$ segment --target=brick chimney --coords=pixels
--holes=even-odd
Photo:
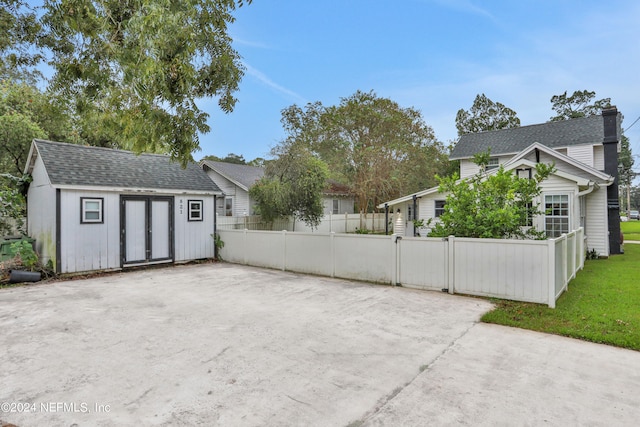
[[[613,184],[607,187],[608,228],[609,232],[609,250],[611,255],[619,254],[623,253],[621,243],[619,194],[618,189],[618,145],[620,141],[619,122],[620,124],[618,109],[614,106],[602,110],[602,114],[604,127],[604,136],[603,140],[604,154],[605,172],[615,179]]]

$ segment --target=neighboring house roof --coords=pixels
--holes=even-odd
[[[222,193],[218,187],[196,163],[190,163],[183,169],[180,164],[171,160],[169,156],[156,154],[138,154],[128,151],[40,140],[36,139],[32,144],[28,162],[25,172],[31,172],[36,158],[36,152],[42,159],[51,184],[55,187],[65,186],[82,187],[100,187],[142,189],[157,189]]]
[[[259,180],[264,176],[265,172],[264,168],[238,164],[206,160],[202,160],[199,164],[204,165],[218,173],[244,190],[247,191]],[[353,195],[348,186],[333,180],[327,180],[327,187],[322,193],[327,196],[351,196]]]
[[[322,192],[325,196],[348,197],[353,196],[353,193],[349,187],[349,186],[330,179],[327,182],[327,188]]]
[[[535,163],[526,160],[525,157],[533,151],[538,150],[542,151],[561,162],[569,164],[589,174],[592,179],[579,177],[558,169],[553,174],[575,182],[579,185],[587,186],[596,182],[605,186],[611,185],[614,181],[614,177],[587,165],[539,143],[531,144],[503,165],[505,170],[513,170],[522,166],[535,168]],[[380,204],[377,208],[384,208],[385,204],[392,206],[412,200],[414,195],[418,198],[438,192],[439,187],[433,187],[428,189]],[[497,168],[487,172],[487,175],[496,174]]]
[[[206,160],[201,161],[201,165],[204,165],[218,173],[247,192],[255,182],[261,179],[264,175],[264,168],[246,165]]]
[[[502,155],[519,153],[535,141],[551,148],[557,148],[585,144],[602,144],[604,136],[603,116],[599,115],[592,116],[561,121],[538,124],[509,129],[468,134],[461,136],[450,156],[451,160],[470,158],[479,153],[491,150],[491,155]]]

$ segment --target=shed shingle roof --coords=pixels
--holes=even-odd
[[[569,146],[585,144],[602,144],[604,136],[603,116],[597,114],[593,116],[526,126],[516,128],[470,134],[463,135],[452,151],[450,159],[454,160],[473,157],[477,153],[484,152],[491,148],[491,155],[510,154],[518,153],[536,141],[550,148],[559,148]]]
[[[147,189],[158,189],[222,193],[218,187],[196,163],[189,163],[184,170],[179,163],[171,161],[170,156],[155,154],[136,154],[128,151],[39,140],[34,140],[34,145],[42,159],[52,185],[60,185],[84,187],[105,187]]]

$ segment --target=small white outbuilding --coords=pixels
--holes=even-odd
[[[199,166],[191,162],[185,169],[165,155],[135,153],[127,151],[39,140],[33,140],[24,172],[33,176],[27,195],[27,228],[29,236],[36,240],[36,249],[43,263],[50,262],[57,273],[66,273],[122,269],[126,267],[162,263],[183,262],[214,257],[215,199],[224,194]]]

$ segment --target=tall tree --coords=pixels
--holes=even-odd
[[[424,121],[419,111],[412,108],[403,108],[390,99],[378,97],[374,92],[357,91],[353,96],[341,99],[340,105],[325,107],[319,102],[307,104],[304,109],[295,105],[283,110],[282,122],[287,136],[284,145],[300,145],[307,148],[329,166],[332,178],[349,185],[356,196],[359,209],[366,212],[381,200],[388,200],[410,192],[417,191],[435,183],[435,175],[446,167],[447,158],[442,144],[437,141],[431,128]]]
[[[43,60],[43,55],[36,47],[41,35],[41,26],[38,20],[35,9],[27,2],[20,0],[0,0],[0,79],[8,79],[26,81],[33,84],[40,74],[34,67]]]
[[[232,112],[236,101],[233,95],[243,74],[243,68],[238,53],[232,48],[226,25],[234,21],[232,10],[251,0],[159,0],[149,1],[121,0],[45,0],[43,22],[45,27],[47,45],[53,54],[51,62],[55,69],[51,89],[73,101],[75,112],[84,124],[85,138],[105,145],[117,138],[118,145],[132,150],[167,152],[184,164],[191,159],[191,153],[199,148],[199,133],[208,133],[207,114],[197,106],[196,99],[214,96],[223,112]]]
[[[515,111],[498,102],[494,102],[483,94],[478,94],[474,100],[473,104],[468,111],[463,109],[458,110],[456,117],[456,127],[458,131],[458,136],[471,133],[504,129],[515,128],[520,126],[520,121]]]
[[[303,221],[311,227],[317,227],[323,216],[323,209],[322,192],[325,188],[328,175],[328,169],[326,164],[314,156],[304,147],[297,145],[280,146],[275,148],[272,153],[276,158],[267,164],[265,176],[250,188],[250,194],[257,204],[257,210],[265,221],[270,222],[280,217],[293,216]]]
[[[603,108],[609,107],[611,99],[605,98],[598,100],[594,100],[596,93],[593,91],[582,90],[584,91],[574,91],[571,96],[567,96],[567,90],[562,94],[552,96],[551,101],[552,105],[552,109],[556,112],[556,116],[551,117],[549,121],[559,121],[583,117],[600,114]]]

